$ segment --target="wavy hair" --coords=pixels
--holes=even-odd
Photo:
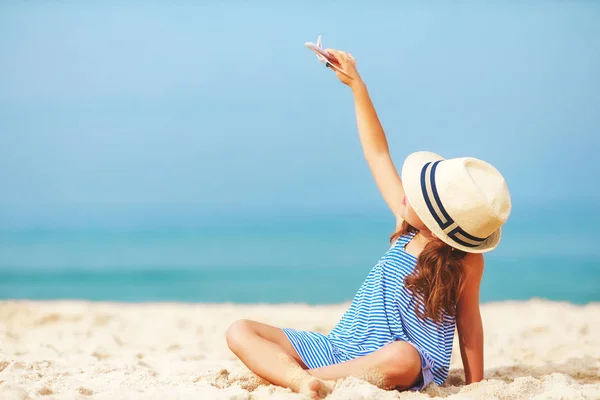
[[[412,292],[415,309],[417,316],[424,320],[430,319],[436,322],[443,322],[445,314],[455,318],[458,299],[464,284],[464,272],[462,262],[466,252],[453,248],[435,237],[426,245],[418,257],[416,266],[412,274],[406,277],[404,281],[406,287]],[[404,221],[400,229],[389,238],[392,243],[405,234],[419,232],[416,228]]]

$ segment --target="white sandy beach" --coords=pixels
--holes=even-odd
[[[230,323],[241,318],[255,319],[275,325],[326,332],[335,324],[347,305],[318,306],[286,305],[127,304],[75,302],[22,302],[0,302],[0,399],[54,398],[101,399],[299,399],[303,397],[273,385],[259,385],[229,351],[224,340],[224,332]],[[485,304],[482,309],[485,333],[486,381],[464,387],[462,367],[457,343],[455,343],[450,376],[442,387],[432,385],[420,393],[385,391],[353,378],[338,382],[330,399],[600,399],[600,303],[581,306],[536,300],[525,302],[508,302]]]

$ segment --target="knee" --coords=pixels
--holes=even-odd
[[[421,373],[421,358],[419,353],[414,346],[406,342],[401,341],[397,341],[387,345],[383,350],[383,366],[382,371],[384,374],[387,382],[393,386],[410,387],[417,381]]]
[[[230,349],[235,353],[243,346],[244,340],[253,333],[251,325],[251,321],[242,319],[234,322],[230,325],[226,332],[226,341]]]

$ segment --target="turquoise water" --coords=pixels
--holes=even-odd
[[[121,301],[160,301],[265,303],[298,302],[317,304],[349,301],[372,266],[388,247],[388,235],[394,226],[387,214],[365,215],[344,215],[262,216],[254,214],[243,218],[215,217],[170,227],[149,226],[134,228],[81,227],[75,228],[13,229],[0,231],[0,299],[79,299]],[[556,211],[531,209],[514,213],[506,228],[501,246],[486,257],[486,267],[481,289],[482,302],[537,297],[581,303],[600,300],[600,256],[596,250],[600,237],[594,230],[599,216],[579,218],[575,215],[560,216]],[[578,223],[577,230],[571,226],[576,219]]]

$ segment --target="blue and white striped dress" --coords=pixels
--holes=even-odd
[[[369,354],[396,340],[406,341],[414,346],[421,354],[423,381],[413,390],[423,388],[433,381],[441,385],[447,378],[455,328],[455,319],[445,314],[443,323],[435,323],[430,320],[424,321],[417,317],[412,300],[411,292],[404,286],[404,279],[414,271],[417,259],[403,249],[415,234],[402,235],[372,269],[355,296],[349,308],[329,335],[284,328],[284,332],[299,355],[309,368],[317,368],[345,361]]]

